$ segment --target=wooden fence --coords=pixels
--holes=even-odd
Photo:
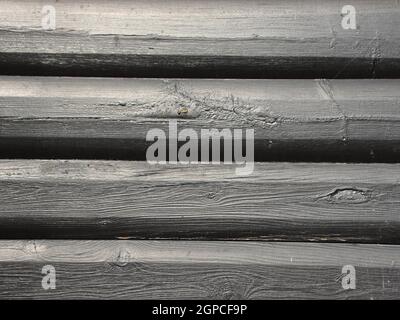
[[[135,299],[400,299],[400,6],[399,1],[267,0],[235,1],[154,0],[78,1],[0,0],[0,299],[75,299],[80,298]],[[222,133],[254,131],[254,140],[241,136],[242,156],[252,156],[250,173],[238,174],[239,163],[229,163],[228,140],[220,144],[221,163],[173,163],[172,149],[184,146],[189,132],[194,146],[190,152],[214,161],[211,145],[202,149],[202,129]],[[154,129],[167,134],[156,141],[165,144],[166,163],[150,164],[147,154],[155,140],[147,136]]]

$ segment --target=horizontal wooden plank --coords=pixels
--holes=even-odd
[[[222,1],[189,1],[175,0],[166,2],[159,0],[78,1],[2,0],[0,16],[0,67],[3,74],[113,76],[162,77],[245,77],[249,78],[268,77],[278,78],[321,77],[337,78],[342,77],[398,77],[400,73],[400,37],[398,31],[400,20],[400,6],[396,0],[371,1],[355,0],[350,3],[356,10],[356,29],[344,29],[342,9],[349,2],[335,0],[267,1],[253,0],[244,2],[236,0]],[[44,5],[55,7],[55,30],[43,30],[42,21],[47,21],[46,11],[42,12]]]
[[[400,195],[400,164],[350,164],[256,163],[252,175],[238,177],[235,165],[151,165],[144,162],[105,161],[0,160],[0,235],[2,239],[196,239],[245,239],[297,241],[324,241],[374,243],[400,243],[400,217],[398,212]]]
[[[0,81],[0,158],[69,158],[143,160],[148,146],[154,142],[146,141],[146,134],[150,129],[159,128],[168,132],[169,120],[178,120],[178,129],[191,128],[199,133],[200,129],[227,128],[255,129],[255,161],[273,160],[282,161],[313,161],[400,162],[400,116],[399,112],[400,90],[400,80],[211,80],[136,79],[31,77],[13,77],[1,76]]]
[[[74,299],[78,298],[127,299],[314,299],[398,299],[400,292],[400,246],[293,243],[224,242],[180,241],[0,241],[0,297],[4,299]],[[42,289],[42,268],[47,264],[55,268],[56,289]],[[355,289],[344,290],[342,286],[343,266],[353,265],[355,272]]]

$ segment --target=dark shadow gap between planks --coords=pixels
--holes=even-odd
[[[273,141],[255,140],[254,145],[254,161],[259,162],[267,162],[276,161],[285,162],[289,161],[294,162],[366,163],[398,163],[400,159],[400,140],[389,141],[371,140],[348,141],[338,140],[318,140],[314,139],[306,140],[284,140],[274,139]],[[108,138],[71,138],[57,137],[47,138],[23,137],[0,138],[0,159],[71,159],[94,160],[119,160],[146,161],[146,150],[152,143],[138,139]],[[224,161],[223,149],[224,142],[222,139],[220,160]],[[200,145],[202,140],[198,140],[199,149],[198,153],[200,159],[201,155]],[[209,156],[211,162],[212,150],[210,141]],[[178,142],[178,148],[185,143]],[[167,141],[167,161],[169,150]]]
[[[400,58],[358,58],[336,57],[283,57],[279,56],[273,57],[214,56],[182,56],[176,55],[154,56],[150,55],[142,56],[133,54],[119,55],[111,54],[107,55],[95,54],[69,54],[23,53],[13,52],[11,53],[0,53],[0,69],[2,75],[37,76],[107,77],[146,78],[214,78],[219,79],[311,79],[320,78],[341,79],[352,78],[356,79],[373,78],[400,78]]]

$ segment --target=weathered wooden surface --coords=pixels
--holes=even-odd
[[[181,239],[252,239],[302,241],[327,241],[373,243],[400,243],[400,217],[398,212],[400,195],[400,164],[322,164],[256,163],[253,175],[237,177],[234,165],[178,165],[156,166],[141,162],[103,161],[0,160],[0,237],[4,239],[10,238],[101,239],[153,239],[158,238]]]
[[[168,133],[169,120],[178,120],[178,130],[191,127],[198,132],[202,128],[239,128],[255,130],[255,159],[261,161],[267,160],[290,161],[335,161],[398,162],[400,158],[400,80],[195,80],[67,78],[39,77],[4,77],[0,78],[0,157],[5,158],[56,158],[129,159],[144,160],[146,148],[153,142],[145,142],[146,133],[153,128],[162,128]]]
[[[398,0],[368,1],[300,0],[240,1],[150,0],[130,1],[0,0],[0,159],[0,250],[0,298],[59,299],[93,298],[116,299],[268,299],[400,299],[400,79],[340,80],[335,78],[400,78],[400,4]],[[146,134],[152,128],[167,129],[170,120],[177,120],[179,129],[255,129],[255,161],[294,161],[290,163],[256,163],[250,176],[237,176],[238,165],[152,165],[142,162],[83,160],[88,159],[145,160]],[[350,4],[356,8],[357,30],[343,30],[341,8]],[[56,267],[56,290],[43,290],[41,269],[47,264]],[[56,9],[56,30],[43,30],[43,7],[51,4]],[[342,266],[353,265],[356,271],[356,289],[344,291]],[[81,160],[3,160],[9,158],[75,159]],[[340,164],[331,162],[382,162],[371,164]],[[209,78],[248,78],[244,80],[213,80]],[[293,80],[254,80],[258,78],[289,78]],[[332,163],[302,163],[297,161],[324,161]],[[64,76],[88,76],[93,78],[69,78]],[[208,78],[197,81],[183,78]]]
[[[149,241],[0,241],[0,298],[60,299],[69,299],[79,298],[130,299],[239,299],[294,299],[298,298],[317,299],[398,299],[400,292],[400,246],[293,243],[221,242]],[[41,283],[43,276],[40,272],[45,264],[54,266],[56,273],[56,289],[43,290]],[[342,267],[351,264],[355,269],[356,289],[344,290],[342,286]]]
[[[342,28],[342,6],[349,5],[348,1],[285,0],[257,1],[194,1],[128,0],[106,1],[6,0],[2,0],[0,16],[0,67],[2,74],[51,75],[186,77],[270,77],[277,78],[330,77],[398,77],[400,73],[400,36],[398,30],[400,19],[400,7],[398,1],[392,0],[370,1],[355,0],[350,3],[356,10],[357,30],[346,30]],[[46,5],[53,5],[56,11],[56,29],[52,31],[42,29],[42,8]]]

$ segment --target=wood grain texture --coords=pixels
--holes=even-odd
[[[367,245],[282,243],[175,241],[0,241],[0,297],[4,299],[16,298],[43,299],[90,299],[94,298],[109,299],[326,299],[398,299],[400,292],[400,246]],[[41,286],[42,277],[41,270],[44,265],[53,265],[56,271],[56,290],[43,290]],[[356,290],[346,290],[342,289],[342,268],[346,265],[353,265],[356,271]]]
[[[4,239],[182,239],[256,239],[279,241],[323,241],[373,243],[400,243],[400,216],[398,211],[400,195],[400,164],[326,164],[256,163],[253,174],[246,176],[236,176],[235,165],[151,165],[144,162],[105,161],[0,160],[0,237]]]
[[[0,67],[3,74],[162,77],[241,77],[250,78],[267,77],[277,78],[397,77],[400,73],[400,37],[398,31],[400,20],[400,6],[397,0],[366,1],[355,0],[350,3],[356,8],[357,30],[346,30],[342,28],[342,8],[349,1],[316,0],[282,1],[275,0],[263,1],[253,0],[244,2],[239,0],[215,1],[175,0],[171,1],[151,0],[130,1],[126,0],[111,1],[97,0],[93,1],[19,0],[2,0],[0,16]],[[41,29],[43,5],[53,5],[56,10],[56,28],[53,32]]]
[[[223,128],[255,129],[255,161],[274,160],[280,161],[379,162],[398,162],[400,158],[400,80],[392,80],[207,80],[137,79],[30,77],[12,77],[2,76],[0,80],[0,158],[63,158],[144,160],[146,148],[154,142],[145,140],[148,129],[159,128],[168,132],[169,120],[178,120],[178,130],[192,127],[199,135],[200,129]]]

